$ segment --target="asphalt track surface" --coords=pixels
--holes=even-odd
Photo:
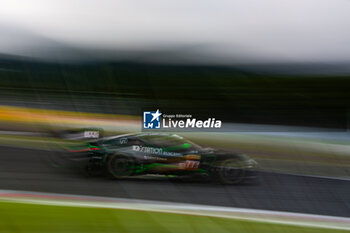
[[[5,147],[0,147],[0,189],[35,191],[69,194],[90,195],[164,201],[236,207],[296,212],[350,217],[350,181],[289,175],[272,173],[261,173],[259,184],[231,185],[222,185],[205,181],[185,181],[162,179],[142,179],[112,180],[105,177],[88,177],[82,174],[80,170],[56,168],[51,167],[46,159],[49,154],[55,152],[28,149]]]

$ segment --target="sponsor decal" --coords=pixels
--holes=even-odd
[[[120,138],[119,140],[120,144],[127,144],[128,142],[128,138]]]
[[[146,160],[152,160],[163,161],[167,161],[167,158],[160,157],[154,156],[146,156],[146,155],[142,157]]]
[[[137,145],[133,145],[132,148],[133,151],[141,152],[143,153],[152,154],[168,156],[178,156],[182,154],[178,153],[165,151],[164,152],[162,148],[150,147],[146,147]]]
[[[99,131],[84,131],[84,138],[99,138]]]
[[[185,156],[187,158],[185,159],[192,160],[200,160],[201,156],[199,155],[193,155],[190,154]]]
[[[199,161],[187,160],[186,161],[178,164],[179,168],[179,169],[188,170],[194,170],[199,168],[200,163]]]

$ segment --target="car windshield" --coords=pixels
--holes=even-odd
[[[201,150],[201,147],[192,142],[189,141],[177,135],[145,135],[140,137],[140,139],[150,146],[160,147],[164,150],[181,152],[192,151],[196,151]]]

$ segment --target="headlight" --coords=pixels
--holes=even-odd
[[[248,159],[246,162],[246,164],[250,166],[255,166],[259,164],[253,159]]]

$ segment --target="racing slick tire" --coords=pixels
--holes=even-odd
[[[215,166],[214,171],[212,174],[214,179],[219,182],[223,184],[239,184],[244,182],[245,178],[245,174],[246,172],[242,167],[237,159],[226,159],[218,164],[218,166]]]
[[[127,177],[132,175],[134,171],[134,162],[132,158],[129,158],[125,156],[117,154],[112,154],[114,155],[110,155],[107,164],[107,168],[108,172],[112,177],[113,178],[118,179]]]

